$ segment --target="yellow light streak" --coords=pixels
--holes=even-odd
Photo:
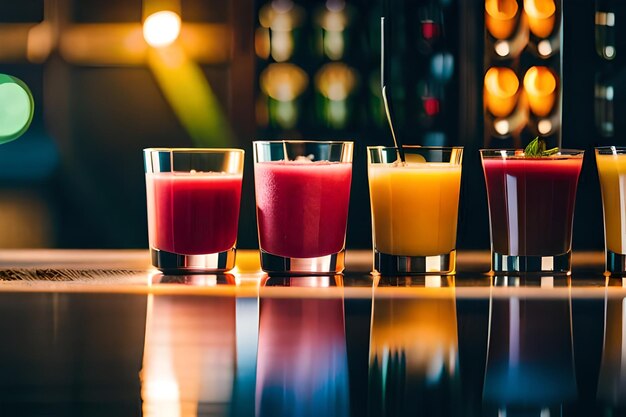
[[[62,56],[69,63],[80,65],[146,65],[150,48],[143,38],[142,25],[138,23],[115,23],[113,24],[77,24],[67,27],[61,35],[59,48]],[[180,37],[176,43],[182,48],[189,59],[202,64],[220,64],[227,63],[230,58],[230,47],[231,31],[225,24],[194,24],[186,23],[182,25]]]
[[[199,66],[188,57],[180,46],[174,44],[167,47],[154,49],[148,54],[148,66],[152,71],[158,84],[177,117],[190,136],[196,146],[205,147],[223,147],[231,144],[233,136],[228,122],[214,93]]]

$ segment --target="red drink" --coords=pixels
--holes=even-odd
[[[515,157],[483,157],[483,167],[487,187],[490,215],[492,251],[499,254],[518,256],[547,256],[565,254],[571,250],[571,242],[574,206],[577,184],[582,164],[582,153],[574,157],[560,156],[535,158]]]
[[[297,258],[312,258],[338,253],[344,248],[347,220],[351,179],[351,163],[283,161],[275,162],[256,162],[255,167],[255,183],[260,246],[263,251],[279,256]]]
[[[256,415],[266,417],[307,416],[324,416],[349,417],[348,365],[347,358],[343,299],[326,295],[325,299],[313,298],[309,295],[299,299],[261,296],[259,307],[259,322],[256,382]]]
[[[219,253],[233,248],[236,242],[241,193],[242,176],[237,174],[164,172],[146,175],[148,202],[148,220],[150,232],[150,243],[152,248],[178,254],[193,255]]]

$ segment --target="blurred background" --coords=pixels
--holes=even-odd
[[[392,24],[390,44],[390,98],[396,127],[404,143],[465,146],[458,248],[489,248],[486,196],[478,150],[484,147],[523,146],[538,134],[563,147],[584,149],[587,153],[579,186],[574,229],[574,249],[603,248],[602,210],[593,147],[599,144],[626,145],[626,48],[626,3],[618,0],[404,0],[375,1],[361,0],[239,0],[219,1],[197,0],[0,0],[0,72],[18,77],[30,85],[36,104],[34,122],[23,138],[0,147],[0,247],[146,248],[147,236],[142,150],[146,147],[242,147],[247,151],[238,247],[257,248],[251,143],[255,139],[351,139],[356,141],[347,248],[371,248],[371,234],[365,146],[392,144],[380,97],[380,17],[384,9]]]

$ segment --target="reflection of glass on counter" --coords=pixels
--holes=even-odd
[[[598,386],[598,392],[597,397],[604,402],[616,406],[622,406],[626,405],[626,298],[620,297],[609,297],[609,290],[608,286],[616,281],[620,287],[622,284],[621,280],[616,280],[612,279],[606,289],[605,302],[605,315],[604,340]]]
[[[553,286],[559,286],[563,281],[553,277],[543,277],[534,284],[538,286],[533,289],[528,288],[531,295],[515,297],[491,295],[489,339],[483,399],[487,405],[498,407],[498,415],[512,411],[524,410],[532,415],[557,415],[563,404],[576,400],[577,391],[574,367],[571,310],[571,293],[564,297],[562,293],[551,298],[549,293]],[[520,280],[511,280],[501,279],[496,281],[497,285],[514,286],[520,285]],[[535,286],[530,282],[523,285]]]
[[[143,365],[141,373],[143,408],[143,415],[147,417],[181,417],[201,415],[228,415],[232,396],[235,376],[236,354],[236,298],[228,296],[163,295],[150,295],[149,299]]]
[[[435,416],[456,415],[460,413],[459,401],[460,383],[458,364],[458,345],[455,294],[453,277],[432,277],[440,280],[429,279],[422,283],[412,279],[403,280],[382,278],[374,290],[370,345],[369,382],[369,407],[372,415],[382,416],[409,415],[431,415]],[[416,285],[423,288],[412,288],[410,293],[404,293],[404,287]]]
[[[343,289],[339,293],[334,285],[341,287],[341,280],[329,278],[328,282],[320,277],[309,277],[268,281],[267,285],[271,285],[271,296],[261,288],[256,393],[256,415],[277,417],[284,416],[349,416],[348,374],[344,314]],[[305,289],[288,288],[290,294],[283,299],[280,286],[309,287]],[[301,291],[301,297],[294,297],[292,293]]]

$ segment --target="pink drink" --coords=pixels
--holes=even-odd
[[[234,247],[236,241],[241,193],[242,176],[237,174],[211,173],[194,173],[167,172],[146,175],[148,202],[148,218],[151,248],[174,253],[188,255],[209,254],[226,251]]]
[[[266,297],[262,296],[260,302],[256,383],[256,415],[267,417],[300,416],[331,416],[336,417],[349,416],[348,365],[347,357],[343,299],[332,297],[324,299],[306,297],[295,299]]]
[[[275,162],[259,162],[255,164],[255,183],[260,246],[263,251],[279,256],[295,258],[308,258],[324,256],[340,252],[344,247],[347,221],[352,168],[351,163],[283,161]]]

